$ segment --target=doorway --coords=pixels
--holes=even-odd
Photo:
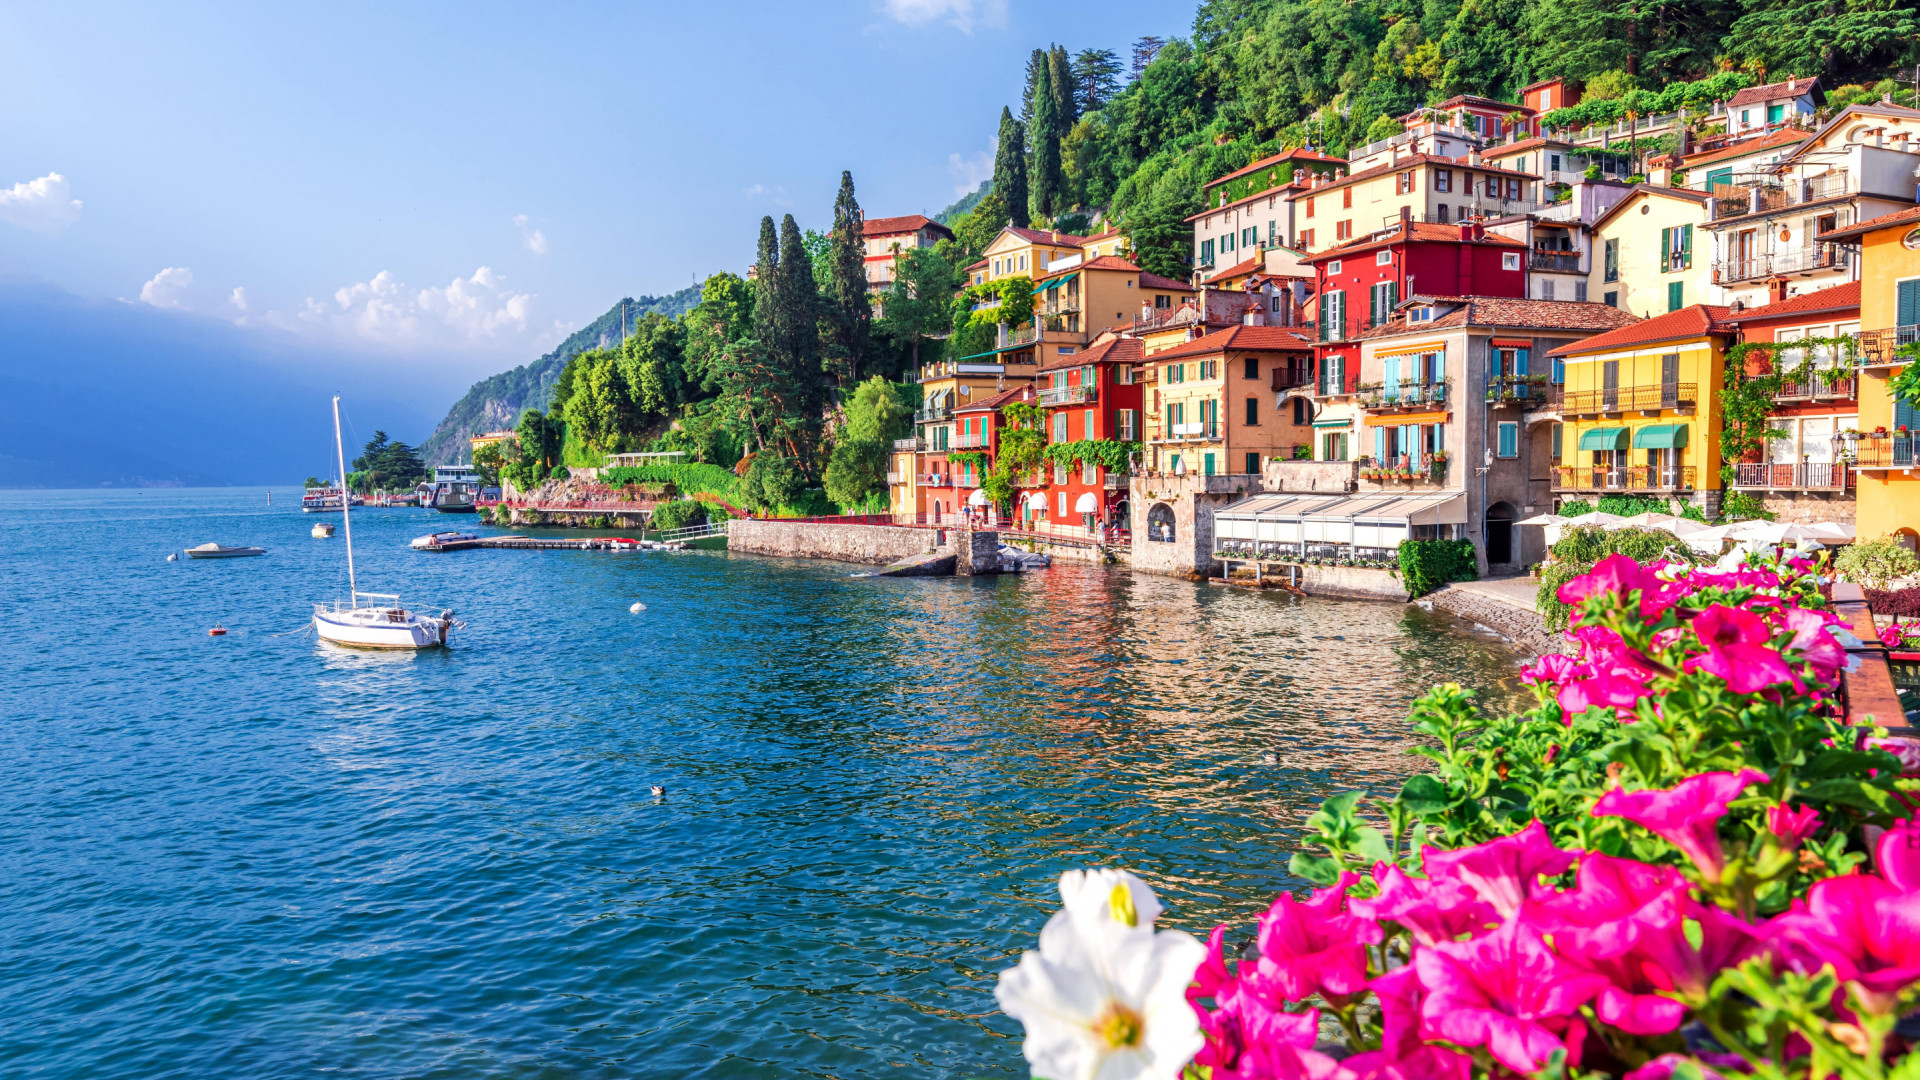
[[[1518,516],[1513,505],[1503,501],[1489,507],[1485,516],[1485,548],[1486,560],[1489,566],[1510,564],[1514,562],[1513,523]]]

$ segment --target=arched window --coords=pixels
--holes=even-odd
[[[1152,505],[1149,511],[1147,534],[1148,540],[1158,542],[1174,542],[1176,538],[1175,516],[1171,508],[1163,503]]]

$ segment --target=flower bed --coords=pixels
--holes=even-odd
[[[1232,957],[1222,925],[1205,942],[1154,926],[1160,905],[1146,884],[1118,869],[1063,876],[1063,907],[997,990],[1002,1007],[1026,1026],[1025,1053],[1035,1075],[1052,1079],[1201,1076],[1211,1080],[1513,1077],[1916,1078],[1920,1068],[1920,828],[1920,743],[1846,725],[1836,699],[1852,639],[1826,608],[1806,561],[1722,569],[1642,564],[1615,554],[1559,590],[1572,612],[1572,656],[1547,655],[1523,674],[1537,700],[1523,715],[1487,717],[1458,685],[1437,686],[1414,706],[1433,766],[1385,801],[1351,793],[1328,800],[1307,822],[1321,854],[1296,853],[1291,871],[1322,886],[1304,899],[1282,894],[1259,921],[1255,950]]]

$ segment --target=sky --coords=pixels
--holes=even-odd
[[[793,213],[804,229],[826,224],[842,169],[850,169],[868,216],[937,212],[988,175],[1000,107],[1017,104],[1033,47],[1112,48],[1124,58],[1136,37],[1186,35],[1193,7],[1163,0],[868,0],[777,2],[640,4],[2,4],[0,20],[0,275],[40,278],[72,293],[238,325],[261,335],[468,380],[528,361],[623,297],[668,293],[719,270],[744,271],[763,215]]]

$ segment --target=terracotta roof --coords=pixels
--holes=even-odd
[[[1715,150],[1687,156],[1683,160],[1685,167],[1689,169],[1719,161],[1803,141],[1810,137],[1806,132],[1793,129],[1784,129],[1746,140]]]
[[[1116,337],[1095,345],[1083,352],[1062,356],[1041,365],[1037,370],[1046,371],[1077,367],[1100,363],[1137,363],[1142,361],[1144,356],[1144,345],[1138,338]]]
[[[1259,257],[1254,257],[1220,271],[1206,278],[1205,282],[1209,284],[1223,279],[1253,272],[1264,265],[1264,260]]]
[[[1713,332],[1729,332],[1733,327],[1727,322],[1731,311],[1727,307],[1697,304],[1644,320],[1639,320],[1615,330],[1552,350],[1546,355],[1559,356],[1621,348],[1677,340],[1697,338]]]
[[[1119,256],[1105,255],[1084,262],[1078,266],[1062,272],[1071,272],[1084,269],[1099,270],[1114,270],[1134,272],[1139,272],[1141,267]]]
[[[1662,187],[1643,183],[1635,185],[1615,203],[1597,216],[1589,226],[1589,230],[1596,229],[1603,223],[1626,207],[1636,195],[1641,193],[1681,199],[1701,205],[1703,209],[1705,204],[1710,197],[1707,193],[1681,188]]]
[[[1920,223],[1920,207],[1914,207],[1869,219],[1844,228],[1822,233],[1817,236],[1816,240],[1826,242],[1855,238],[1885,228],[1893,227],[1908,223]]]
[[[1279,198],[1292,199],[1297,198],[1314,190],[1309,185],[1307,175],[1297,175],[1289,183],[1251,193],[1236,200],[1219,205],[1206,208],[1183,219],[1187,222],[1196,221],[1209,215],[1264,199]]]
[[[1295,351],[1311,348],[1313,340],[1296,328],[1236,324],[1159,353],[1149,358],[1152,362],[1237,350]]]
[[[1082,244],[1088,244],[1106,240],[1114,237],[1120,235],[1121,230],[1116,227],[1111,227],[1100,233],[1095,234],[1082,238]]]
[[[1789,90],[1789,82],[1785,81],[1746,88],[1737,92],[1727,103],[1729,108],[1798,96],[1814,92],[1820,80],[1816,78],[1793,80],[1793,88]]]
[[[1728,317],[1733,324],[1742,325],[1752,321],[1838,310],[1857,309],[1861,302],[1861,281],[1852,281],[1844,284],[1800,294],[1777,302],[1733,312]]]
[[[1430,109],[1436,111],[1443,110],[1455,104],[1474,104],[1498,107],[1510,111],[1524,111],[1531,115],[1534,110],[1521,104],[1502,102],[1495,99],[1469,94],[1462,94],[1453,96],[1433,106],[1424,106],[1405,115],[1412,116],[1426,112]]]
[[[963,272],[971,271],[984,268],[988,266],[990,259],[983,258],[978,261],[963,268]]]
[[[1078,247],[1084,244],[1086,238],[1069,234],[1011,226],[1004,229],[1030,242],[1036,243]]]
[[[1360,332],[1356,337],[1364,339],[1388,337],[1470,326],[1531,330],[1587,332],[1610,331],[1638,321],[1636,316],[1604,304],[1582,301],[1559,301],[1476,296],[1466,297],[1435,296],[1416,298],[1439,305],[1457,305],[1453,310],[1432,320],[1418,323],[1394,322]]]
[[[1528,179],[1539,179],[1535,174],[1506,169],[1484,163],[1477,166],[1470,164],[1467,157],[1455,157],[1421,153],[1404,156],[1397,162],[1391,162],[1351,174],[1344,178],[1322,184],[1310,192],[1315,194],[1338,189],[1359,181],[1406,170],[1412,166],[1424,163],[1430,163],[1451,168],[1469,168],[1491,173]]]
[[[1521,88],[1520,92],[1523,96],[1528,91],[1552,84],[1562,82],[1561,78],[1556,77],[1542,80],[1531,83]]]
[[[953,409],[954,413],[969,412],[996,411],[999,407],[1031,391],[1033,387],[1028,383],[998,393],[984,400]]]
[[[1210,188],[1286,160],[1309,160],[1345,166],[1348,159],[1335,157],[1304,148],[1294,148],[1255,161],[1208,183],[1203,187]]]
[[[1190,292],[1195,291],[1193,286],[1187,283],[1157,275],[1150,272],[1142,271],[1140,275],[1139,288],[1178,290]]]
[[[1477,239],[1462,240],[1459,224],[1411,222],[1411,235],[1401,236],[1399,225],[1390,226],[1385,230],[1359,237],[1305,258],[1304,262],[1315,264],[1334,258],[1339,258],[1395,243],[1410,242],[1438,242],[1476,244],[1523,249],[1527,246],[1524,242],[1496,234],[1486,233]]]
[[[869,237],[910,233],[930,227],[946,233],[950,238],[953,234],[948,227],[922,215],[917,214],[895,217],[866,219],[863,228],[863,236]]]

